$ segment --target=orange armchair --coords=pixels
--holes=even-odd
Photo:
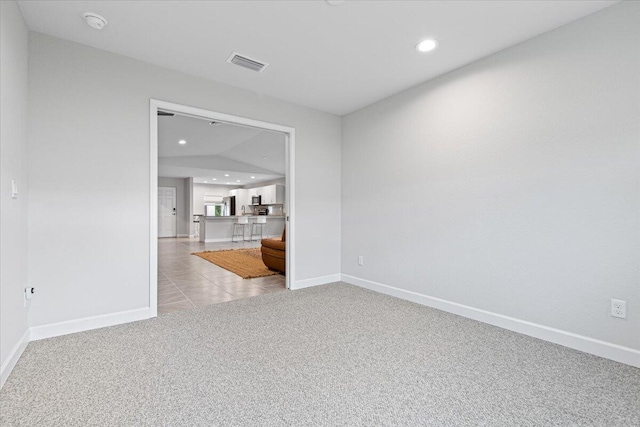
[[[261,244],[262,244],[261,248],[262,258],[265,265],[271,270],[278,271],[285,275],[286,257],[286,228],[280,238],[262,239]]]

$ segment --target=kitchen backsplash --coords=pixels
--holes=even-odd
[[[283,205],[270,205],[269,208],[269,215],[283,215]]]

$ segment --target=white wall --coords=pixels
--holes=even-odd
[[[192,218],[190,215],[189,207],[190,199],[189,200],[188,178],[176,178],[158,177],[158,187],[172,187],[176,188],[176,219],[177,225],[176,229],[178,237],[187,237],[190,233],[190,225]]]
[[[30,185],[29,247],[30,279],[41,290],[32,307],[31,326],[147,307],[149,280],[149,99],[153,98],[279,124],[296,128],[296,205],[297,281],[340,273],[340,190],[341,118],[332,115],[148,64],[125,57],[40,34],[30,34],[30,116],[33,120],[29,139]]]
[[[352,276],[640,350],[640,25],[640,2],[624,2],[350,114],[343,120],[342,195],[342,272]],[[628,301],[628,320],[609,316],[611,297]],[[365,256],[365,266],[357,266],[357,255]]]
[[[15,1],[1,1],[0,6],[0,91],[1,95],[0,114],[1,129],[0,134],[0,324],[0,361],[2,368],[0,386],[10,371],[16,356],[20,351],[20,342],[28,327],[27,310],[23,307],[24,289],[27,285],[27,198],[28,194],[27,157],[28,46],[28,31]],[[15,179],[18,183],[20,194],[18,199],[11,199],[11,179]]]
[[[204,215],[204,195],[217,195],[223,197],[227,197],[229,194],[229,189],[234,187],[223,186],[225,185],[204,184],[195,183],[193,186],[193,210],[194,214]]]

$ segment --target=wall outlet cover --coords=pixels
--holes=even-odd
[[[624,318],[626,319],[627,316],[626,311],[626,301],[621,300],[611,299],[611,316],[615,317]]]

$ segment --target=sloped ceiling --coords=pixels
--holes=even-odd
[[[240,186],[282,178],[285,174],[285,138],[283,134],[245,127],[221,123],[212,124],[209,120],[176,114],[172,116],[158,116],[158,176],[180,178],[193,177],[195,182],[204,182],[228,185]],[[179,140],[186,140],[186,144],[180,145]]]

